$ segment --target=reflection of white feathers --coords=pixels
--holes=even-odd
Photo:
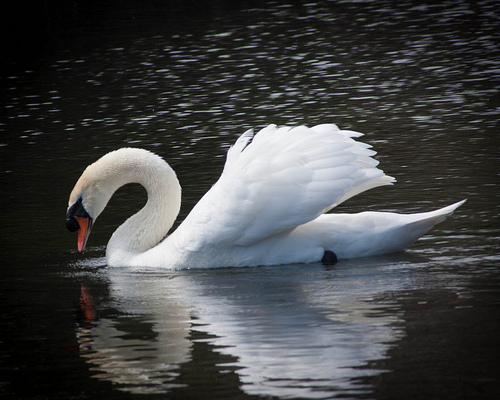
[[[229,372],[238,374],[242,390],[248,394],[310,398],[324,398],[335,394],[361,389],[351,378],[374,374],[371,370],[362,368],[368,361],[383,358],[390,343],[396,339],[399,332],[394,324],[398,315],[387,316],[380,313],[381,303],[369,301],[383,291],[400,289],[410,282],[381,261],[370,264],[353,264],[327,271],[312,265],[306,274],[298,265],[240,271],[236,270],[184,271],[135,273],[119,268],[106,269],[110,283],[110,309],[120,311],[121,317],[99,319],[91,330],[80,328],[79,341],[89,349],[84,355],[97,373],[96,378],[117,383],[120,388],[137,393],[167,392],[180,383],[177,379],[179,369],[205,361],[192,359],[191,349],[200,340],[209,344],[213,352],[231,356],[216,366],[221,373]]]
[[[180,268],[196,268],[304,263],[321,261],[325,251],[332,251],[341,259],[360,257],[401,251],[456,209],[461,203],[431,213],[403,215],[393,213],[323,214],[347,199],[369,189],[390,184],[395,180],[378,169],[369,145],[354,140],[360,133],[340,129],[331,123],[310,128],[303,126],[293,128],[270,125],[254,135],[252,131],[245,132],[228,152],[226,163],[221,177],[193,209],[176,231],[158,244],[171,227],[180,208],[180,186],[173,170],[159,157],[142,149],[123,149],[109,153],[87,168],[73,189],[68,212],[69,226],[75,230],[76,216],[81,221],[84,214],[94,221],[103,210],[111,196],[121,185],[131,182],[141,183],[148,191],[148,201],[145,207],[119,227],[110,240],[107,250],[107,263],[113,266]],[[80,243],[84,245],[89,231],[80,225]]]
[[[306,398],[329,398],[342,393],[363,389],[353,378],[370,375],[376,372],[365,368],[369,360],[383,359],[389,346],[400,334],[396,326],[397,316],[380,315],[379,310],[384,304],[368,301],[384,290],[395,290],[408,283],[408,279],[391,280],[390,274],[381,273],[385,268],[376,263],[371,265],[361,263],[352,266],[360,275],[356,275],[356,282],[350,280],[350,272],[345,269],[338,274],[332,271],[333,280],[326,280],[322,277],[329,274],[317,269],[305,276],[296,270],[286,277],[287,269],[282,269],[271,273],[252,271],[259,277],[232,276],[232,288],[223,296],[218,295],[212,290],[205,290],[207,296],[200,297],[198,316],[201,328],[216,336],[210,341],[222,351],[237,358],[236,366],[244,391],[249,394],[269,396]],[[213,282],[219,281],[219,275],[214,275]],[[202,293],[206,282],[199,288]]]
[[[101,318],[93,324],[79,327],[77,335],[80,345],[82,356],[88,359],[96,373],[94,377],[121,385],[121,389],[137,393],[151,393],[164,392],[178,386],[174,381],[178,374],[179,366],[189,360],[191,344],[187,337],[191,326],[190,317],[184,301],[177,298],[180,288],[173,283],[168,287],[164,286],[166,282],[151,275],[128,274],[124,271],[120,274],[112,274],[113,281],[110,287],[114,304],[121,312],[118,317]]]
[[[81,353],[92,365],[91,370],[95,371],[94,378],[108,381],[122,385],[122,389],[136,393],[154,393],[167,391],[177,386],[172,382],[178,375],[179,364],[185,361],[188,356],[189,344],[185,336],[186,332],[181,330],[176,331],[173,327],[165,329],[157,325],[153,326],[154,332],[157,336],[155,340],[151,341],[139,338],[134,339],[129,337],[129,332],[122,330],[118,321],[105,318],[101,318],[93,328],[80,328],[78,332],[78,339],[81,344]]]

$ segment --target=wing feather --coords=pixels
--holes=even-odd
[[[227,160],[221,177],[200,201],[179,228],[185,232],[198,232],[197,238],[185,238],[193,249],[206,244],[250,245],[280,232],[293,229],[313,219],[351,197],[366,190],[379,186],[392,184],[395,180],[376,167],[379,162],[372,158],[376,154],[368,145],[352,139],[363,135],[358,132],[343,130],[332,124],[324,124],[310,128],[303,126],[292,128],[269,125],[254,135],[252,130],[246,131],[228,151]]]

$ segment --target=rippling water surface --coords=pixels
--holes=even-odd
[[[1,208],[0,303],[0,398],[180,398],[296,398],[493,399],[499,396],[497,364],[500,290],[499,219],[500,9],[496,1],[417,2],[354,1],[283,2],[201,2],[197,6],[176,2],[144,4],[128,0],[112,6],[77,1],[56,11],[47,1],[35,31],[16,32],[30,39],[3,61],[1,79],[0,150]],[[244,130],[269,124],[314,124],[328,122],[365,133],[363,140],[374,146],[384,171],[398,180],[394,187],[374,189],[338,207],[345,213],[365,210],[424,211],[469,199],[454,215],[402,254],[347,261],[326,267],[320,264],[254,268],[132,273],[105,267],[104,247],[113,230],[145,201],[145,193],[135,186],[119,190],[93,230],[86,255],[77,254],[75,238],[64,230],[68,194],[85,166],[110,150],[125,146],[143,147],[163,155],[176,170],[183,186],[181,220],[220,174],[226,150]]]

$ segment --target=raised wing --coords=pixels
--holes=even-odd
[[[187,241],[193,250],[202,245],[216,244],[250,245],[275,234],[292,229],[313,219],[351,197],[371,188],[391,184],[395,180],[376,168],[379,162],[370,157],[376,154],[369,145],[353,140],[363,134],[351,131],[342,130],[331,123],[310,128],[303,126],[293,128],[270,125],[260,131],[254,136],[251,130],[245,132],[228,152],[226,163],[221,177],[193,209],[179,229],[185,233],[197,233]]]

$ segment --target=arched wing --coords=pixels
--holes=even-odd
[[[340,129],[331,123],[310,128],[303,126],[293,128],[270,125],[253,135],[253,130],[246,131],[228,152],[226,163],[221,177],[193,209],[178,229],[197,234],[185,241],[194,249],[203,245],[215,244],[250,245],[275,234],[292,229],[313,219],[351,197],[371,188],[390,184],[395,181],[377,168],[378,162],[371,157],[375,154],[368,145],[354,140],[360,133]]]

